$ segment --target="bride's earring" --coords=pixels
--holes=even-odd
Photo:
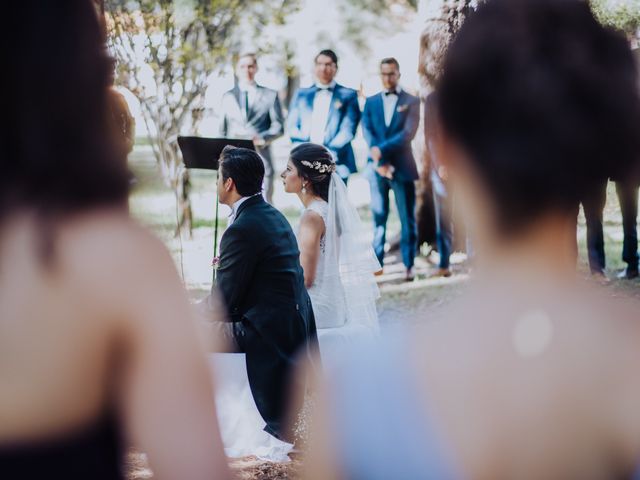
[[[306,195],[307,191],[306,190],[306,186],[304,183],[301,191],[301,193],[304,195]]]

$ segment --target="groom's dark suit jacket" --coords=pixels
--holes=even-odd
[[[304,285],[303,273],[299,260],[298,245],[289,223],[279,211],[264,201],[261,194],[245,200],[238,208],[234,221],[225,232],[221,240],[219,269],[217,275],[217,286],[221,292],[229,312],[229,320],[234,323],[234,335],[240,350],[246,353],[247,371],[252,393],[259,411],[267,424],[265,430],[282,438],[292,440],[284,427],[284,418],[288,402],[292,369],[300,351],[309,341],[315,348],[317,344],[316,327],[310,299]]]

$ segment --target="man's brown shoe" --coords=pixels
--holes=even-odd
[[[452,271],[448,268],[439,268],[435,275],[433,276],[439,277],[443,277],[447,278],[451,276],[452,275]]]

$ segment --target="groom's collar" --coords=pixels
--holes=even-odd
[[[232,210],[231,215],[234,221],[236,220],[239,214],[243,209],[242,207],[247,204],[252,204],[256,203],[262,199],[262,194],[263,193],[259,192],[255,194],[247,197],[243,197],[236,201],[232,206]]]

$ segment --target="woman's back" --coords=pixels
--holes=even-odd
[[[413,468],[412,478],[523,478],[575,479],[630,478],[640,454],[640,383],[633,372],[640,361],[640,325],[634,316],[640,307],[601,299],[594,292],[560,289],[556,295],[530,285],[531,291],[506,297],[498,282],[491,287],[477,290],[443,319],[391,342],[349,355],[349,361],[342,361],[329,391],[327,417],[334,434],[329,443],[337,449],[333,454],[347,478],[389,478],[400,468]],[[500,305],[500,309],[487,309],[487,305]],[[425,463],[423,451],[431,455]],[[377,476],[367,470],[373,466]]]
[[[129,220],[125,212],[130,182],[125,152],[117,146],[107,102],[114,64],[108,53],[103,21],[92,0],[68,0],[54,3],[43,0],[25,0],[7,5],[9,22],[0,32],[1,56],[5,69],[3,111],[12,121],[0,131],[0,322],[0,471],[5,476],[25,478],[119,477],[122,447],[132,445],[148,455],[150,465],[157,477],[197,479],[228,476],[220,440],[209,374],[183,287],[164,245]],[[9,40],[18,36],[24,40],[16,47]]]
[[[28,439],[85,425],[103,413],[110,400],[106,396],[106,389],[114,364],[118,335],[114,306],[105,302],[113,288],[105,284],[108,279],[117,280],[112,271],[121,259],[116,245],[108,245],[117,235],[110,229],[118,224],[120,236],[127,237],[125,222],[115,216],[103,215],[86,223],[77,220],[43,233],[52,236],[56,250],[49,266],[39,259],[43,232],[38,229],[33,217],[18,217],[3,228],[0,256],[0,313],[2,334],[0,338],[0,384],[0,411],[13,413],[1,422],[0,441]]]
[[[54,466],[67,468],[59,474],[70,475],[75,464],[84,464],[90,451],[103,458],[116,472],[121,459],[120,440],[129,442],[148,453],[152,465],[161,474],[209,470],[204,464],[187,466],[172,453],[188,437],[204,443],[195,450],[207,450],[213,471],[224,471],[208,374],[190,319],[190,311],[170,258],[161,243],[118,212],[97,210],[60,221],[43,223],[31,214],[14,215],[4,223],[0,237],[0,442],[0,457],[5,466],[22,457],[51,476]],[[38,464],[37,459],[48,459],[55,464]],[[97,464],[92,466],[96,476],[102,467]]]
[[[411,342],[409,357],[422,377],[416,380],[433,415],[438,419],[439,431],[456,454],[458,467],[470,478],[611,478],[612,474],[628,474],[640,456],[640,413],[636,407],[640,401],[640,385],[631,374],[631,366],[640,362],[640,326],[634,319],[632,308],[602,299],[594,292],[560,288],[552,294],[532,283],[520,294],[512,281],[508,297],[497,280],[494,287],[473,294],[439,324],[429,326]],[[499,304],[495,310],[486,307]]]

